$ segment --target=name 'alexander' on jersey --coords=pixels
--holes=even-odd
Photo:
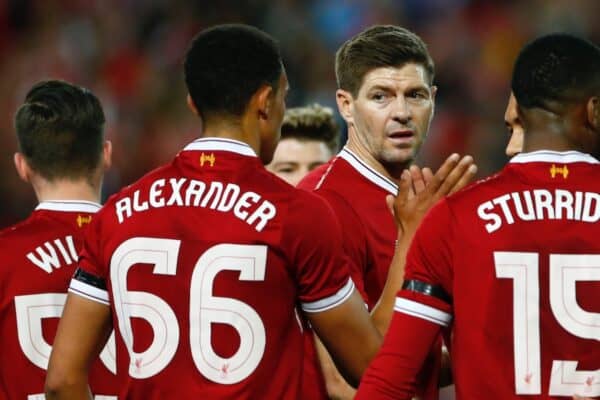
[[[276,216],[277,210],[274,204],[261,197],[258,193],[251,191],[243,191],[238,184],[213,181],[207,183],[197,179],[179,178],[163,178],[153,181],[147,192],[136,190],[131,196],[123,197],[115,202],[115,213],[120,224],[136,213],[143,212],[153,208],[157,208],[177,206],[186,207],[198,207],[207,208],[221,212],[232,212],[234,216],[252,226],[258,232],[262,231],[268,222]],[[170,192],[164,188],[168,185],[170,188]]]

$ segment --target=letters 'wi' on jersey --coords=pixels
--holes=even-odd
[[[475,184],[438,204],[424,220],[413,243],[407,262],[407,278],[442,285],[452,299],[449,305],[431,298],[402,290],[395,310],[442,324],[453,318],[452,363],[458,398],[514,399],[519,398],[556,399],[577,394],[592,397],[600,396],[600,240],[600,164],[591,156],[576,152],[559,153],[540,151],[517,156],[496,176]]]
[[[101,205],[83,201],[46,201],[41,203],[27,219],[0,232],[0,350],[0,398],[13,399],[26,399],[30,396],[43,395],[46,370],[58,322],[65,301],[70,280],[76,268],[84,233]],[[93,393],[105,396],[115,396],[117,392],[115,349],[113,338],[92,369],[90,380]],[[117,397],[104,397],[110,400]]]
[[[118,372],[129,377],[128,399],[186,398],[237,399],[294,399],[299,397],[303,340],[298,308],[308,312],[318,312],[345,301],[354,288],[342,250],[339,229],[327,204],[317,196],[294,188],[265,170],[251,148],[238,141],[211,138],[198,140],[190,144],[169,164],[150,173],[109,200],[92,225],[82,253],[81,270],[92,279],[71,281],[71,291],[111,306],[117,332],[117,351],[127,355],[118,359]]]

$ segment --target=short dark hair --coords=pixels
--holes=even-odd
[[[423,65],[428,74],[429,84],[432,84],[434,76],[434,64],[425,44],[419,36],[404,28],[392,25],[375,25],[354,36],[343,44],[336,53],[335,69],[338,87],[351,93],[356,97],[365,75],[374,68],[387,67],[398,67],[410,62]]]
[[[337,152],[340,132],[338,125],[335,119],[333,110],[315,103],[311,105],[304,107],[289,108],[285,114],[281,130],[281,139],[293,138],[300,140],[311,140],[324,142],[333,154]]]
[[[241,117],[253,95],[262,85],[271,85],[276,91],[283,68],[280,52],[277,44],[273,38],[261,30],[250,26],[238,24],[228,24],[217,26],[201,31],[193,40],[187,52],[184,63],[185,81],[190,95],[198,111],[202,117],[213,114],[222,114]]]
[[[50,181],[56,178],[66,178],[71,179],[88,178],[99,166],[103,149],[105,116],[101,105],[97,97],[87,89],[59,80],[49,80],[36,83],[26,95],[24,102],[17,111],[15,117],[15,127],[20,149],[33,170]]]
[[[565,33],[554,33],[539,38],[529,43],[522,49],[515,62],[512,79],[512,90],[520,107],[527,108],[541,107],[546,108],[549,101],[564,103],[580,100],[589,95],[600,95],[600,48],[587,40]]]

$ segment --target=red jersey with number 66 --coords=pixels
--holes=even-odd
[[[426,353],[428,342],[442,326],[451,325],[453,329],[451,355],[458,399],[556,399],[570,397],[575,394],[590,397],[600,396],[600,165],[595,158],[583,153],[539,151],[518,155],[497,175],[473,185],[437,204],[425,218],[414,239],[407,259],[406,280],[414,282],[398,294],[394,318],[382,349],[363,379],[359,399],[410,398],[412,372]],[[418,327],[420,334],[410,336],[409,327]],[[417,289],[431,285],[428,291]]]
[[[111,306],[117,333],[117,346],[127,355],[118,359],[118,373],[129,376],[127,399],[199,398],[222,399],[295,399],[300,397],[303,350],[302,324],[296,310],[300,308],[305,312],[321,312],[344,302],[354,289],[341,247],[340,233],[335,218],[326,203],[315,195],[298,190],[266,171],[250,147],[238,141],[212,138],[197,140],[189,145],[169,164],[152,172],[111,198],[92,224],[81,256],[80,269],[71,283],[70,291]]]

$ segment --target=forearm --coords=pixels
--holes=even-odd
[[[87,375],[81,375],[79,376],[58,378],[56,377],[50,377],[46,382],[45,390],[46,400],[92,400],[93,398],[87,382]]]
[[[356,392],[355,388],[354,388],[348,384],[338,371],[329,354],[322,343],[315,334],[315,346],[321,368],[326,386],[328,397],[333,400],[349,400],[353,399]]]
[[[404,281],[404,274],[406,262],[406,258],[414,233],[412,230],[403,234],[399,233],[396,244],[396,248],[390,266],[386,282],[382,293],[376,305],[371,312],[371,319],[378,330],[383,336],[387,332],[392,316],[396,297],[398,292],[401,288]]]

